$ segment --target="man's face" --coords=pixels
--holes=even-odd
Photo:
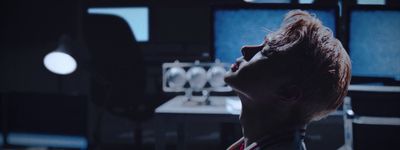
[[[225,82],[229,85],[240,95],[244,95],[252,99],[269,99],[276,98],[276,94],[278,89],[288,82],[287,76],[282,75],[281,70],[286,68],[284,63],[274,60],[273,62],[267,57],[262,54],[268,52],[268,49],[266,42],[262,43],[262,44],[254,46],[246,46],[242,47],[241,51],[243,56],[237,59],[236,63],[232,65],[231,70],[225,77]]]

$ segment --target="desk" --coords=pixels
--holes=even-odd
[[[239,123],[239,117],[241,106],[239,98],[234,96],[210,96],[209,99],[212,105],[199,105],[199,103],[203,102],[204,98],[196,96],[192,97],[191,101],[187,101],[187,98],[184,96],[177,96],[158,107],[155,111],[155,114],[158,122],[157,125],[159,125],[156,129],[157,134],[156,141],[156,150],[161,150],[165,149],[166,142],[165,141],[165,124],[172,123],[176,123],[178,126],[177,134],[178,132],[178,149],[186,149],[186,144],[185,140],[186,138],[184,132],[186,128],[185,123],[190,122],[198,122],[202,123],[206,122],[223,123]]]
[[[192,101],[188,102],[186,97],[182,96],[177,96],[158,107],[155,111],[156,118],[157,122],[156,134],[156,150],[164,150],[166,145],[165,135],[166,131],[165,124],[173,124],[177,125],[178,140],[177,143],[179,143],[177,149],[187,149],[186,145],[186,141],[187,138],[184,131],[189,129],[185,124],[192,122],[205,123],[209,122],[214,123],[239,123],[239,119],[240,109],[237,105],[241,106],[240,102],[238,98],[234,96],[230,97],[216,96],[211,96],[210,99],[212,105],[198,105],[198,103],[204,100],[200,97],[193,97]],[[311,136],[315,135],[320,137],[320,135],[313,132],[321,132],[319,128],[312,129],[312,126],[323,126],[335,124],[340,124],[342,127],[342,122],[337,122],[338,120],[342,121],[342,111],[336,111],[331,113],[329,117],[327,118],[312,124],[310,129],[308,129]]]
[[[186,149],[184,132],[186,127],[184,123],[191,122],[197,122],[202,123],[206,122],[225,123],[239,123],[239,118],[240,110],[237,105],[241,106],[238,97],[232,96],[233,97],[213,96],[209,97],[212,105],[198,105],[198,103],[204,100],[202,97],[193,97],[192,101],[188,102],[186,97],[182,96],[177,96],[160,106],[154,111],[159,125],[156,129],[156,150],[161,150],[165,149],[165,124],[174,123],[178,125],[178,149]],[[343,120],[343,112],[340,110],[331,113],[329,117],[327,118],[312,124],[311,126],[315,126],[322,123],[321,127],[314,129],[315,134],[312,128],[307,130],[312,139],[314,134],[318,135],[316,137],[321,136],[317,133],[322,132],[326,125],[339,124],[341,127],[343,123],[338,121]],[[400,92],[400,87],[396,86],[376,86],[354,85],[349,85],[349,93],[358,92]],[[332,141],[328,142],[332,144]]]

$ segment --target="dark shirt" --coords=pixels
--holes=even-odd
[[[306,148],[304,142],[305,133],[305,129],[301,129],[294,132],[291,132],[283,134],[271,136],[265,136],[247,146],[243,137],[229,147],[227,150],[306,150]]]

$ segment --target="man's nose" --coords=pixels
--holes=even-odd
[[[263,49],[264,45],[265,44],[262,44],[258,45],[251,45],[251,46],[249,45],[243,46],[241,50],[244,60],[248,61],[251,60],[252,57],[256,54]]]

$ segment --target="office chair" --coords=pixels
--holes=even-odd
[[[97,15],[87,14],[84,18],[84,30],[85,42],[91,57],[90,71],[91,73],[91,100],[95,105],[112,114],[130,119],[136,123],[135,133],[134,138],[137,145],[141,146],[141,122],[147,119],[152,115],[153,111],[149,100],[144,99],[145,88],[146,82],[145,65],[142,54],[133,34],[128,25],[123,19],[116,16],[108,15]],[[97,120],[97,126],[94,132],[100,132],[101,118],[105,112],[101,111]],[[98,138],[99,134],[94,136],[96,142],[101,143]]]
[[[375,149],[400,149],[398,142],[400,139],[400,110],[399,112],[400,104],[400,87],[395,87],[363,86],[361,87],[368,90],[356,91],[350,91],[350,97],[346,97],[343,106],[344,132],[345,144],[343,148],[349,150],[358,149],[362,150]]]

